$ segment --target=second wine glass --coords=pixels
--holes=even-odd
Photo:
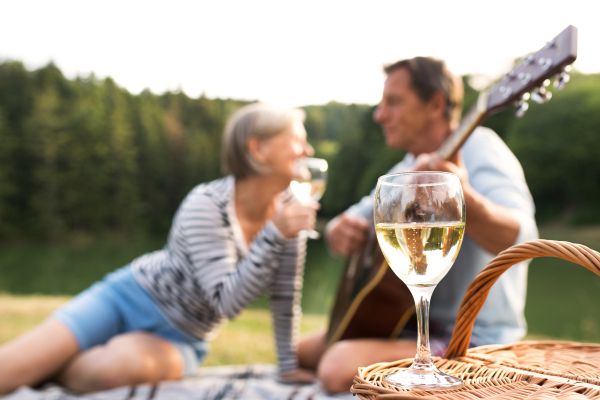
[[[290,185],[291,190],[299,201],[305,203],[312,201],[319,201],[325,191],[327,180],[328,162],[324,159],[307,157],[298,159],[294,171],[294,177]],[[317,239],[321,236],[317,231],[313,230],[303,231],[303,235],[313,239]]]

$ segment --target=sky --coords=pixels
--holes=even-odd
[[[469,0],[421,1],[387,0],[352,1],[220,0],[200,1],[76,0],[0,0],[0,60],[22,61],[28,69],[35,69],[53,61],[69,79],[94,73],[97,78],[112,77],[119,85],[136,94],[148,87],[153,93],[182,90],[188,95],[266,101],[286,106],[318,105],[331,102],[374,104],[379,102],[384,79],[381,67],[400,59],[421,55],[444,59],[452,72],[477,76],[474,82],[480,88],[510,69],[514,59],[536,51],[570,24],[578,28],[578,59],[572,67],[584,73],[600,73],[600,24],[598,20],[600,2],[596,0],[473,1]]]

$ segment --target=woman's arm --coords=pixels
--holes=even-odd
[[[239,259],[234,239],[231,224],[228,217],[226,199],[221,200],[209,193],[199,193],[184,205],[177,217],[177,223],[180,227],[173,239],[177,243],[174,247],[181,250],[180,256],[186,258],[191,263],[194,283],[202,291],[214,312],[218,315],[229,318],[234,317],[257,297],[268,289],[273,282],[286,241],[275,225],[269,221],[253,241],[246,256]]]
[[[303,283],[303,275],[306,251],[306,239],[297,239],[287,243],[281,257],[281,263],[270,291],[270,296],[278,358],[279,370],[283,373],[298,368],[297,348],[301,314],[300,300]]]

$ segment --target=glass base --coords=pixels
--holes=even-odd
[[[411,390],[437,391],[446,390],[455,390],[463,387],[463,383],[461,379],[444,373],[438,370],[433,364],[429,365],[423,364],[414,364],[409,368],[402,371],[384,376],[384,380],[388,385],[404,389]]]

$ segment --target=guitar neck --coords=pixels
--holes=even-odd
[[[447,161],[451,159],[474,130],[478,126],[482,123],[486,116],[486,112],[488,103],[488,92],[486,91],[481,92],[475,105],[474,104],[461,121],[459,127],[451,133],[438,150],[439,157]]]
[[[542,103],[548,101],[551,97],[551,93],[547,93],[545,87],[550,83],[549,79],[556,74],[555,87],[559,90],[569,77],[566,68],[577,58],[577,28],[569,26],[537,52],[526,56],[509,72],[499,80],[496,85],[480,94],[476,104],[469,111],[462,120],[458,128],[450,134],[438,151],[439,156],[445,160],[451,159],[476,127],[481,124],[487,116],[514,103],[521,104],[530,97],[529,92],[536,96],[534,100]]]

